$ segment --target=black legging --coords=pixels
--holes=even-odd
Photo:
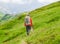
[[[26,31],[28,36],[29,35],[31,28],[31,26],[26,26]]]

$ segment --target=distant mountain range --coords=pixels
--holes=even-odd
[[[0,22],[3,21],[5,21],[11,18],[13,16],[9,14],[6,14],[0,13]]]
[[[0,18],[4,16],[4,15],[1,11],[0,14]]]

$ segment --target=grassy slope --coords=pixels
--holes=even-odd
[[[0,20],[4,15],[4,14],[0,12]]]
[[[60,34],[60,6],[53,7],[49,9],[47,9],[43,11],[38,13],[39,8],[37,11],[34,11],[31,13],[34,21],[34,28],[36,28],[34,29],[35,31],[33,34],[27,38],[27,42],[28,44],[60,44],[60,35],[59,34]],[[36,13],[34,14],[34,13]],[[36,29],[36,30],[35,29]]]
[[[34,33],[32,34],[30,35],[32,36],[26,37],[25,33],[25,29],[23,24],[24,18],[25,15],[19,16],[18,16],[12,20],[10,21],[6,21],[8,22],[1,25],[0,26],[0,43],[3,44],[17,44],[21,41],[20,40],[25,38],[26,43],[29,44],[60,44],[60,26],[59,28],[60,24],[60,2],[58,2],[44,7],[42,8],[37,9],[31,12],[30,13],[33,20],[34,26]]]

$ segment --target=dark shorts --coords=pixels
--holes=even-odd
[[[27,35],[29,35],[31,28],[31,26],[26,26]]]

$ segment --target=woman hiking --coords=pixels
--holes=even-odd
[[[31,31],[32,23],[32,19],[28,13],[25,17],[24,24],[26,28],[27,35],[29,35],[30,31]]]

